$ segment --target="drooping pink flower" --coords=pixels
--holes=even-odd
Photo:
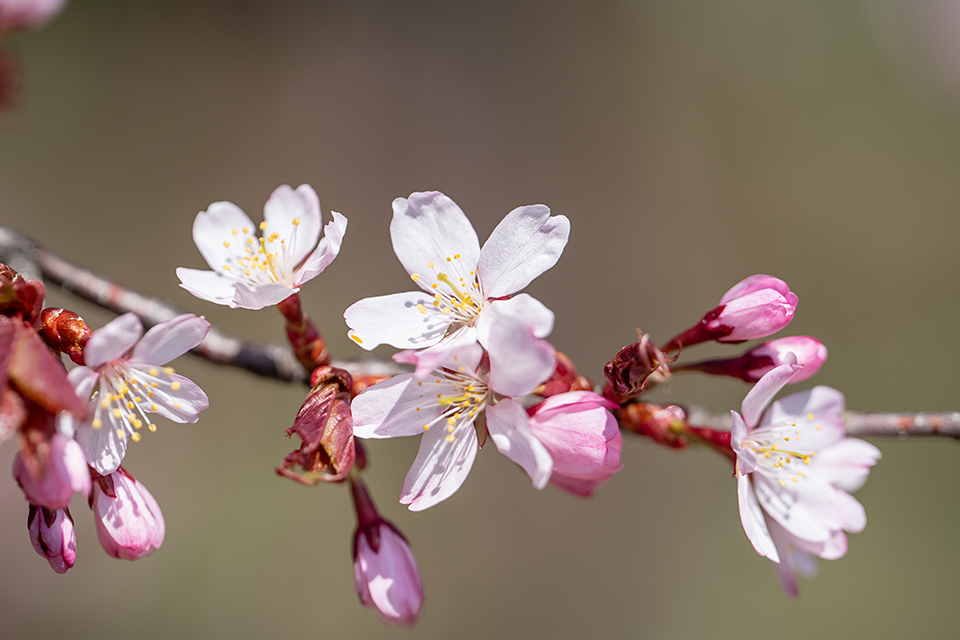
[[[82,492],[85,497],[89,495],[91,487],[89,470],[86,458],[80,446],[75,440],[59,433],[54,433],[45,447],[34,455],[37,469],[33,473],[24,460],[20,450],[14,457],[13,474],[29,502],[53,510],[66,508],[75,492]]]
[[[846,437],[842,419],[845,404],[843,395],[837,390],[823,386],[785,397],[766,408],[778,391],[803,369],[801,364],[783,364],[764,375],[747,395],[742,404],[742,415],[734,412],[731,444],[737,456],[738,491],[741,520],[747,535],[757,552],[775,562],[787,561],[789,566],[778,571],[790,592],[785,576],[804,557],[794,551],[826,559],[842,558],[846,551],[846,532],[859,532],[865,527],[866,517],[862,505],[848,493],[861,485],[880,456],[879,449],[864,441]]]
[[[59,13],[66,4],[66,0],[0,0],[0,34],[22,30],[37,29],[43,26]]]
[[[553,461],[553,470],[549,482],[576,495],[588,496],[621,468],[620,457],[622,438],[617,421],[610,411],[618,405],[590,391],[575,391],[549,397],[534,408],[529,419],[530,431],[546,448]]]
[[[49,509],[30,503],[28,514],[27,525],[32,544],[37,553],[46,559],[55,572],[62,574],[74,566],[76,557],[76,540],[73,520],[68,509]]]
[[[419,452],[404,481],[400,501],[414,511],[426,509],[449,497],[462,485],[472,466],[482,439],[489,433],[499,451],[522,467],[531,478],[535,487],[541,489],[547,484],[554,464],[545,447],[531,432],[527,415],[523,407],[495,382],[493,364],[484,361],[482,348],[476,344],[467,344],[450,353],[429,378],[420,379],[414,374],[402,374],[368,388],[359,394],[352,403],[355,436],[363,438],[389,438],[422,434]],[[529,393],[544,380],[535,376],[527,379],[512,378],[509,387],[523,390],[518,396]],[[476,427],[480,413],[485,414],[485,427]]]
[[[662,350],[669,351],[710,340],[731,343],[766,337],[784,328],[793,318],[798,299],[785,282],[772,276],[759,274],[748,277],[735,285],[723,295],[718,306],[703,316],[698,324],[675,336]]]
[[[388,623],[409,625],[415,622],[421,611],[424,599],[423,587],[417,563],[407,540],[391,523],[380,517],[365,487],[357,479],[350,482],[359,523],[354,535],[353,548],[355,586],[362,605],[376,609],[382,620]]]
[[[527,294],[513,295],[557,262],[569,238],[569,220],[563,216],[552,216],[546,205],[522,206],[508,213],[481,248],[474,228],[460,208],[448,197],[438,192],[425,192],[394,200],[391,233],[394,250],[403,267],[423,290],[362,299],[347,309],[344,315],[351,338],[367,350],[385,343],[401,349],[421,349],[417,372],[423,378],[444,360],[445,354],[463,344],[478,342],[489,351],[494,377],[525,376],[528,369],[542,370],[541,381],[552,373],[555,361],[552,349],[545,349],[539,339],[547,337],[553,328],[554,314],[541,303]]]
[[[756,382],[764,375],[777,366],[788,363],[790,353],[795,360],[789,360],[804,367],[789,380],[791,384],[800,382],[809,378],[819,371],[826,360],[828,354],[826,346],[817,339],[807,336],[790,336],[767,341],[735,358],[719,359],[675,366],[673,371],[698,371],[710,374],[734,377],[749,382]]]
[[[91,501],[99,541],[108,555],[120,559],[135,560],[151,553],[162,545],[165,532],[165,525],[161,510],[153,497],[143,484],[137,481],[122,468],[110,474],[94,480]]]
[[[154,432],[156,426],[145,414],[156,413],[176,422],[197,422],[199,412],[209,407],[207,396],[196,384],[163,365],[198,345],[209,331],[209,324],[204,318],[186,314],[156,325],[144,334],[141,322],[135,314],[129,313],[117,318],[94,333],[84,350],[87,366],[74,368],[68,376],[79,397],[89,399],[89,415],[77,426],[76,437],[90,465],[101,474],[106,475],[116,470],[123,460],[129,439],[139,441],[142,427]]]
[[[258,226],[238,207],[230,202],[216,202],[197,215],[193,228],[194,241],[212,271],[178,268],[177,273],[183,288],[201,299],[235,308],[258,309],[277,304],[300,290],[303,284],[320,274],[338,255],[347,226],[347,218],[336,212],[332,212],[333,220],[324,227],[321,240],[321,210],[317,194],[309,185],[303,184],[295,189],[285,184],[274,190],[264,207],[264,221]],[[258,228],[262,233],[261,238],[255,234]]]

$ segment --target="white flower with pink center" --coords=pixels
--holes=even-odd
[[[429,378],[421,379],[414,374],[402,374],[364,390],[353,400],[354,435],[363,438],[388,438],[423,434],[419,452],[404,481],[400,501],[414,511],[426,509],[451,496],[463,483],[471,468],[479,448],[479,438],[489,433],[498,449],[527,472],[536,488],[542,489],[550,478],[554,462],[546,448],[531,432],[527,413],[521,405],[497,386],[490,366],[483,363],[483,351],[477,343],[460,347],[450,353]],[[531,377],[522,388],[518,379],[511,379],[511,387],[522,390],[517,396],[529,393],[542,381]]]
[[[143,428],[153,432],[158,428],[146,414],[157,414],[179,423],[197,422],[199,412],[209,407],[208,399],[200,387],[188,379],[175,373],[173,368],[163,365],[200,344],[209,329],[209,324],[204,318],[186,314],[156,325],[144,334],[141,321],[134,313],[128,313],[115,319],[94,333],[84,349],[86,366],[74,368],[68,377],[79,397],[89,399],[89,410],[85,420],[77,424],[75,437],[91,466],[102,475],[110,474],[120,466],[129,440],[140,441]]]
[[[737,458],[739,507],[744,531],[759,554],[785,566],[777,568],[787,589],[791,590],[786,575],[792,576],[795,563],[809,556],[831,559],[842,557],[848,548],[845,532],[860,532],[866,524],[865,512],[861,504],[847,492],[860,486],[880,456],[879,449],[864,441],[846,437],[842,419],[845,403],[842,392],[821,385],[808,391],[790,395],[766,407],[779,390],[803,370],[800,364],[785,364],[775,368],[761,378],[743,400],[742,415],[732,411],[734,421],[731,443]]]
[[[216,202],[197,215],[193,229],[194,242],[213,271],[182,268],[176,269],[182,287],[201,299],[235,308],[258,309],[277,304],[298,291],[303,284],[321,273],[338,255],[347,226],[347,218],[336,212],[332,212],[333,220],[326,225],[321,239],[321,208],[316,192],[306,183],[295,189],[283,184],[273,192],[264,207],[264,221],[257,225],[238,207],[230,202]]]
[[[514,295],[557,262],[569,238],[569,220],[563,216],[551,216],[547,206],[534,205],[515,208],[500,222],[481,249],[474,228],[460,208],[449,198],[440,192],[425,192],[394,200],[391,236],[395,253],[412,279],[424,290],[363,299],[348,308],[343,316],[351,330],[348,335],[366,350],[385,343],[401,349],[419,349],[417,375],[426,376],[457,346],[478,342],[489,351],[493,377],[523,379],[532,373],[543,380],[552,372],[555,361],[553,350],[544,348],[542,341],[553,328],[554,314],[541,303],[527,294]]]

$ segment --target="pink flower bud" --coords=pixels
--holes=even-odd
[[[406,539],[393,525],[380,517],[363,483],[358,480],[352,480],[351,485],[358,521],[353,547],[355,584],[362,605],[376,609],[382,620],[390,624],[413,624],[419,615],[424,601],[422,582],[415,558]]]
[[[55,572],[62,574],[74,566],[76,555],[76,542],[73,519],[68,510],[60,509],[52,510],[30,503],[28,514],[27,524],[32,544],[37,553],[46,559]]]
[[[746,278],[726,292],[720,301],[720,305],[703,316],[699,323],[673,338],[663,349],[667,352],[709,340],[730,343],[766,337],[782,329],[792,320],[798,300],[783,281],[771,276],[759,274]]]
[[[0,33],[18,30],[35,29],[41,27],[54,17],[66,5],[66,0],[0,0]]]
[[[734,377],[749,382],[756,382],[765,374],[777,366],[794,363],[805,365],[803,369],[790,379],[791,384],[810,378],[820,369],[827,357],[827,348],[820,341],[808,336],[791,336],[768,341],[735,358],[713,360],[688,364],[673,368],[677,371],[699,371],[704,373]],[[793,354],[795,361],[788,358],[787,354]]]
[[[102,546],[108,555],[116,558],[134,560],[149,554],[160,547],[164,539],[165,525],[161,511],[156,501],[146,488],[121,468],[106,476],[99,476],[94,483],[91,501],[98,537]]]
[[[617,405],[592,392],[576,391],[549,397],[534,408],[529,420],[530,431],[546,448],[553,460],[553,469],[550,482],[563,489],[577,495],[588,496],[621,468],[620,457],[622,439],[616,418],[608,411]]]
[[[13,470],[14,477],[24,492],[29,502],[54,510],[66,508],[74,492],[80,492],[89,497],[91,486],[88,464],[82,450],[77,442],[56,432],[43,447],[39,447],[31,459],[33,464],[26,464],[22,452],[18,451],[14,459]]]

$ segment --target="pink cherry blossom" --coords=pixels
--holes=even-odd
[[[670,351],[711,340],[730,343],[766,337],[784,328],[793,318],[798,299],[785,282],[772,276],[759,274],[748,277],[735,285],[723,295],[718,306],[703,316],[700,322],[675,337],[663,347],[663,351]]]
[[[68,509],[50,509],[30,503],[27,522],[32,545],[37,553],[46,559],[55,572],[62,574],[74,566],[76,557],[76,540],[73,520]]]
[[[825,559],[841,558],[846,552],[846,532],[860,532],[866,524],[864,508],[848,492],[860,485],[880,456],[879,449],[864,441],[846,437],[842,419],[845,404],[843,395],[837,390],[823,386],[785,397],[766,408],[778,391],[803,369],[801,364],[783,364],[764,375],[747,395],[742,404],[742,415],[732,411],[734,421],[731,443],[737,457],[738,490],[741,520],[747,535],[757,552],[775,562],[795,563],[800,556],[785,558],[784,549],[791,554],[795,550]]]
[[[618,405],[594,393],[586,391],[575,391],[552,396],[536,406],[529,418],[530,431],[546,448],[553,461],[553,471],[549,482],[576,495],[588,496],[621,468],[620,457],[622,438],[616,418],[609,411]]]
[[[0,0],[0,34],[8,32],[40,28],[58,14],[66,4],[66,0]]]
[[[382,620],[390,624],[413,625],[421,611],[424,599],[423,587],[417,563],[409,544],[403,535],[389,522],[380,517],[364,485],[356,479],[350,482],[359,524],[354,535],[353,551],[355,584],[362,605],[376,609]]]
[[[115,472],[99,478],[94,482],[91,504],[94,514],[97,533],[100,543],[109,556],[121,559],[135,560],[151,553],[162,545],[165,532],[165,523],[159,506],[146,487],[121,468]]]
[[[29,502],[53,510],[66,508],[75,492],[82,492],[85,497],[89,495],[91,487],[89,470],[86,458],[79,444],[74,440],[59,433],[54,433],[44,449],[34,457],[42,464],[34,472],[25,464],[21,451],[17,452],[14,459],[13,474]]]
[[[789,362],[803,365],[803,369],[798,372],[788,382],[794,384],[807,379],[817,373],[827,359],[827,347],[817,339],[807,336],[791,336],[767,341],[735,358],[719,359],[674,366],[672,371],[698,371],[710,374],[734,377],[749,382],[755,382],[775,367]]]
[[[216,202],[197,215],[193,229],[194,241],[212,271],[183,268],[176,269],[182,287],[201,299],[235,308],[258,309],[277,304],[300,290],[303,284],[320,274],[338,255],[347,226],[347,218],[336,212],[332,212],[333,220],[324,227],[321,240],[321,208],[316,192],[306,183],[294,189],[287,185],[280,186],[271,195],[264,207],[264,221],[258,226],[238,207],[230,202]],[[256,235],[257,227],[262,233],[261,238]]]
[[[89,399],[89,414],[77,427],[76,437],[90,465],[101,474],[109,474],[119,467],[125,454],[128,440],[139,441],[143,427],[155,432],[156,426],[145,414],[156,413],[176,422],[197,422],[199,412],[209,407],[207,396],[195,383],[175,373],[172,367],[163,365],[198,345],[209,331],[209,323],[203,318],[188,313],[157,325],[144,334],[140,319],[135,314],[129,313],[117,318],[93,334],[84,350],[87,366],[74,368],[68,376],[80,398]]]
[[[543,304],[527,294],[513,295],[557,262],[569,237],[569,220],[563,216],[552,216],[545,205],[522,206],[508,213],[481,248],[475,231],[462,210],[449,198],[440,192],[425,192],[394,200],[391,233],[394,250],[403,267],[423,290],[363,299],[348,308],[344,314],[350,337],[367,350],[385,343],[401,349],[422,349],[416,374],[426,377],[444,358],[446,353],[462,345],[479,341],[489,352],[494,376],[527,376],[526,369],[536,369],[543,380],[553,371],[555,360],[551,349],[545,349],[540,340],[552,331],[554,316]]]
[[[422,434],[419,452],[404,481],[400,501],[414,511],[426,509],[451,496],[463,483],[471,468],[479,448],[479,439],[489,433],[499,451],[522,467],[531,478],[535,487],[542,490],[550,478],[553,462],[546,448],[532,433],[526,412],[520,404],[496,385],[492,361],[487,365],[480,345],[468,344],[450,353],[429,378],[421,379],[414,374],[402,374],[368,388],[359,394],[352,403],[355,436],[363,438],[389,438]],[[542,381],[535,378],[510,380],[511,388],[527,388],[521,395],[528,393]],[[475,426],[481,414],[485,414],[485,428]]]

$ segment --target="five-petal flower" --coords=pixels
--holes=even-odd
[[[194,242],[213,271],[182,268],[176,269],[182,287],[201,299],[235,308],[258,309],[277,304],[298,291],[302,285],[322,272],[338,255],[347,226],[347,218],[336,212],[332,212],[333,220],[324,227],[324,236],[320,240],[321,220],[320,204],[316,193],[309,185],[304,184],[295,189],[283,184],[274,191],[264,206],[264,221],[258,227],[241,209],[231,202],[216,202],[197,215],[193,229]],[[256,237],[257,227],[263,236]]]
[[[350,337],[367,350],[386,343],[401,349],[419,349],[417,375],[426,376],[459,346],[478,342],[489,351],[493,380],[509,385],[507,378],[524,378],[532,373],[544,380],[553,369],[555,360],[552,348],[545,348],[540,340],[551,332],[555,316],[544,305],[526,293],[510,297],[556,263],[567,242],[570,224],[565,216],[551,216],[546,205],[522,206],[508,213],[481,248],[474,229],[461,209],[449,198],[440,192],[425,192],[394,200],[391,236],[395,253],[409,275],[424,290],[363,299],[348,308],[344,314]]]
[[[88,415],[77,427],[75,437],[83,450],[89,464],[101,474],[106,475],[116,470],[123,460],[129,439],[139,441],[142,426],[153,432],[157,427],[145,414],[156,413],[176,422],[196,422],[200,411],[208,407],[208,399],[199,386],[164,365],[198,345],[206,335],[210,324],[203,318],[188,313],[156,325],[144,334],[140,319],[133,312],[118,317],[93,334],[84,350],[87,366],[77,367],[70,372],[69,379],[81,398],[89,399]]]

